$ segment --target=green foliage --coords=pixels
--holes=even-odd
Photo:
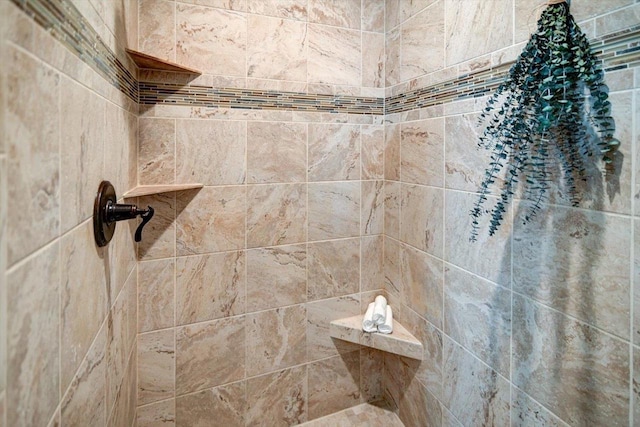
[[[577,205],[582,198],[576,183],[586,180],[587,162],[597,161],[598,153],[606,164],[612,162],[619,144],[613,137],[615,125],[611,115],[611,106],[608,100],[608,89],[603,82],[604,74],[597,59],[591,52],[589,43],[572,16],[566,3],[547,6],[538,23],[537,30],[509,72],[507,79],[490,98],[479,120],[486,125],[484,133],[480,138],[479,147],[492,151],[490,163],[480,188],[480,196],[471,212],[472,220],[471,241],[477,240],[480,216],[491,213],[489,234],[493,235],[501,224],[508,204],[520,185],[526,198],[533,201],[525,217],[525,222],[533,218],[547,199],[552,178],[552,168],[559,163],[566,189],[573,205]],[[503,181],[498,201],[491,210],[484,207],[492,186],[499,181]]]

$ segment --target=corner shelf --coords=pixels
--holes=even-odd
[[[423,347],[422,343],[397,321],[393,320],[393,334],[369,333],[362,331],[362,326],[363,314],[351,317],[335,320],[330,323],[330,336],[339,339],[346,341],[414,359],[422,360],[423,356]]]
[[[126,48],[125,50],[130,56],[139,68],[163,71],[183,72],[200,75],[203,72],[174,63],[170,61],[164,60],[157,57]]]
[[[144,185],[138,186],[124,193],[122,197],[125,198],[130,198],[151,195],[169,192],[179,191],[202,188],[205,185],[198,183],[191,183],[187,184],[159,185]]]

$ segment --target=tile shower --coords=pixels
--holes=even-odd
[[[482,0],[0,0],[0,279],[0,425],[184,426],[205,425],[295,425],[368,402],[386,400],[406,426],[541,425],[637,425],[640,421],[640,296],[637,152],[640,104],[638,54],[640,3],[629,0],[572,0],[572,11],[604,60],[624,162],[614,182],[593,182],[593,194],[576,209],[558,193],[535,223],[522,226],[519,199],[499,235],[469,244],[469,211],[487,160],[476,151],[477,117],[485,98],[524,46],[543,1]],[[377,293],[387,294],[397,319],[424,343],[424,359],[420,362],[329,338],[329,320],[360,314]],[[109,247],[95,247],[90,217],[96,188],[102,179],[112,180],[119,195],[138,184],[204,183],[204,188],[142,197],[136,203],[157,209],[139,244],[133,243],[134,224],[120,224]],[[124,52],[125,46],[203,71],[201,76],[137,69]]]

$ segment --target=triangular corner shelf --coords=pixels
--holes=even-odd
[[[133,50],[126,48],[125,50],[130,56],[139,68],[157,70],[162,71],[183,72],[200,75],[202,72],[173,62],[161,59],[157,57]]]
[[[141,185],[134,188],[124,193],[122,197],[125,198],[130,198],[151,195],[169,192],[179,191],[202,188],[204,185],[200,183],[191,183],[187,184],[158,185]]]

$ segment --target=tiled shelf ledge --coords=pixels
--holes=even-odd
[[[339,339],[410,358],[422,360],[423,354],[423,344],[417,339],[398,322],[393,320],[393,334],[369,333],[362,331],[362,326],[363,314],[351,317],[335,320],[330,323],[330,336]]]
[[[200,75],[202,71],[195,70],[170,61],[165,60],[127,48],[126,51],[139,68],[164,71],[183,72]]]
[[[170,192],[179,191],[202,188],[205,185],[198,183],[190,183],[188,184],[160,185],[144,185],[135,187],[128,191],[123,194],[123,198],[130,198]]]

